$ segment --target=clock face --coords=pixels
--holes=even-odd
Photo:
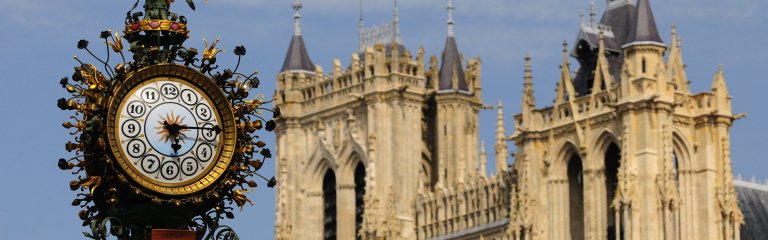
[[[143,186],[154,191],[170,195],[179,195],[193,193],[213,184],[225,170],[231,159],[235,133],[230,110],[222,93],[215,87],[211,97],[197,85],[213,84],[200,74],[202,81],[187,80],[174,76],[160,76],[146,78],[133,84],[127,80],[126,89],[116,95],[111,108],[109,122],[114,130],[110,136],[110,144],[121,167],[131,178]],[[217,109],[222,105],[226,109]]]
[[[117,120],[117,124],[120,128],[118,139],[121,151],[137,172],[147,178],[160,183],[171,185],[181,183],[198,178],[208,170],[220,147],[221,142],[219,136],[221,129],[220,119],[215,108],[204,94],[199,90],[182,80],[165,77],[161,77],[146,82],[136,87],[122,101]]]

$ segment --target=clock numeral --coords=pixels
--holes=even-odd
[[[167,84],[163,84],[161,87],[162,94],[165,99],[175,99],[179,94],[178,88],[172,84],[166,83]]]
[[[152,154],[148,154],[148,155],[144,157],[141,161],[141,167],[144,172],[149,173],[153,173],[157,172],[160,168],[160,159],[156,156]]]
[[[187,157],[181,162],[182,172],[184,175],[189,176],[193,176],[198,170],[198,165],[195,159],[191,157]]]
[[[216,132],[215,131],[207,130],[201,130],[199,131],[202,136],[204,140],[211,142],[215,140],[217,136]],[[203,128],[209,129],[214,128],[214,125],[209,123],[205,123],[203,126]]]
[[[196,113],[198,118],[203,121],[208,121],[211,119],[211,115],[212,116],[210,107],[204,104],[201,104],[196,107],[195,112]]]
[[[142,117],[146,111],[146,108],[141,102],[135,101],[128,103],[127,110],[127,112],[129,116],[136,118]]]
[[[134,120],[135,119],[131,119],[126,121],[122,124],[121,130],[123,134],[124,135],[128,138],[134,138],[140,134],[141,130],[141,126],[138,121]]]
[[[192,90],[188,89],[185,89],[181,91],[181,94],[182,102],[190,106],[194,106],[198,101],[198,96]]]
[[[144,88],[146,89],[142,90],[141,95],[142,100],[143,100],[148,103],[154,103],[158,101],[159,99],[159,95],[157,90],[153,88]]]
[[[146,144],[142,141],[138,139],[135,139],[128,142],[126,151],[128,155],[134,158],[138,158],[144,155],[146,151]]]
[[[161,170],[161,174],[163,178],[167,180],[171,180],[175,179],[178,176],[179,172],[179,168],[178,164],[174,161],[165,161],[162,165]]]
[[[195,152],[198,159],[202,162],[207,162],[211,160],[213,156],[213,148],[208,144],[201,144],[196,148]]]

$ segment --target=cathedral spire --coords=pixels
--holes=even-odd
[[[663,45],[663,42],[658,32],[658,31],[650,4],[648,0],[639,0],[637,4],[635,18],[633,23],[634,27],[629,34],[627,39],[627,43],[624,47],[635,45]]]
[[[300,23],[301,17],[300,11],[303,7],[300,1],[296,0],[292,5],[294,12],[293,19],[294,17],[294,34],[291,40],[281,72],[294,71],[302,71],[315,72],[315,66],[309,56],[302,36]]]
[[[465,78],[461,54],[459,52],[453,29],[453,15],[452,13],[455,8],[453,7],[452,0],[448,0],[448,34],[442,56],[442,60],[439,79],[439,90],[452,90],[469,91],[469,88]]]
[[[504,172],[508,171],[507,161],[508,151],[506,140],[506,135],[504,123],[503,104],[500,100],[498,104],[497,121],[497,128],[495,148],[496,160],[496,168],[499,175]]]

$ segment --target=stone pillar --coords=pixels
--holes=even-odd
[[[354,239],[356,235],[355,230],[355,212],[356,204],[354,184],[342,184],[338,186],[337,191],[337,227],[338,239]]]

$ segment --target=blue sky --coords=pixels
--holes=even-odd
[[[0,92],[1,125],[0,150],[3,154],[0,170],[0,232],[4,239],[82,239],[76,207],[68,206],[75,195],[66,184],[75,177],[57,168],[56,162],[59,157],[72,156],[62,148],[71,138],[61,124],[69,115],[55,107],[55,100],[67,93],[58,86],[58,79],[70,75],[76,63],[71,56],[78,55],[88,61],[86,54],[76,49],[76,42],[83,38],[97,43],[99,32],[106,29],[118,30],[122,28],[124,14],[134,1],[108,1],[0,0],[0,32],[4,33],[0,46],[0,70],[3,74]],[[683,53],[694,93],[708,90],[719,64],[723,64],[736,113],[747,113],[750,117],[738,121],[732,129],[732,155],[735,172],[749,178],[767,179],[768,164],[758,150],[766,149],[767,126],[759,124],[768,122],[768,109],[764,102],[768,79],[763,79],[768,61],[765,43],[768,38],[768,2],[761,0],[656,0],[651,2],[663,38],[668,42],[671,24],[676,23],[683,40]],[[533,58],[534,81],[539,108],[552,103],[561,55],[562,40],[572,42],[576,36],[580,10],[589,11],[589,0],[455,0],[456,34],[460,50],[468,57],[482,57],[484,95],[486,104],[504,101],[507,125],[512,127],[511,116],[519,111],[523,71],[523,57],[529,52]],[[182,0],[177,0],[173,10],[188,17],[191,36],[185,45],[201,49],[203,45],[202,38],[221,38],[220,46],[227,51],[218,57],[221,65],[233,65],[235,58],[231,53],[234,46],[244,44],[249,52],[240,68],[260,71],[263,93],[271,93],[274,88],[274,78],[282,63],[292,31],[290,0],[212,0],[206,5],[198,0],[196,12],[189,10]],[[311,58],[327,71],[331,69],[333,58],[338,58],[347,66],[357,45],[358,0],[304,0],[303,21],[304,36]],[[400,0],[402,38],[406,46],[414,52],[423,45],[428,55],[439,55],[446,36],[445,0]],[[224,222],[236,228],[243,239],[271,239],[273,235],[274,213],[274,189],[260,187],[249,195],[257,205],[244,208],[234,221]],[[364,0],[364,15],[368,26],[390,21],[392,13],[392,0]],[[495,125],[495,111],[486,111],[481,114],[481,139],[489,143],[488,151],[491,156]],[[270,162],[263,172],[272,176],[274,164]],[[598,12],[604,8],[604,1],[597,1]]]

